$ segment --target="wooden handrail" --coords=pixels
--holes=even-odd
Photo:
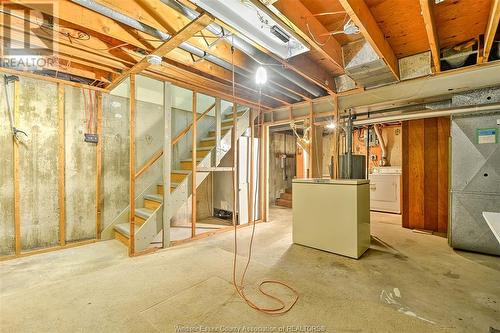
[[[185,135],[188,133],[192,126],[192,123],[185,127],[174,139],[173,139],[171,144],[174,145]],[[198,116],[197,121],[199,121],[210,111],[215,107],[215,103],[214,103],[208,107],[203,113]]]
[[[152,156],[140,169],[135,175],[136,180],[139,177],[149,169],[163,154],[163,149],[161,149]]]
[[[139,177],[149,169],[163,154],[163,149],[161,149],[154,154],[139,170],[135,175],[136,180]],[[193,124],[190,124],[185,128],[173,139],[171,144],[173,145],[177,143],[191,128]],[[215,107],[215,103],[214,103],[208,107],[203,113],[198,116],[197,121],[201,120],[203,117]]]

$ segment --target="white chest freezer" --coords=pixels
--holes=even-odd
[[[293,229],[292,234],[294,243],[358,259],[370,246],[370,197],[369,180],[294,179],[293,184]]]

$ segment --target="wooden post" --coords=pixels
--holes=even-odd
[[[96,149],[96,238],[101,239],[102,208],[102,199],[101,195],[102,187],[102,146],[103,142],[102,127],[102,92],[96,92],[97,98],[97,127],[98,141]]]
[[[13,176],[14,180],[14,212],[15,246],[15,254],[20,256],[21,252],[21,233],[20,198],[20,180],[19,157],[19,143],[13,136],[13,156],[14,172]],[[20,110],[19,111],[20,103],[19,99],[20,91],[20,81],[14,81],[14,105],[13,109],[14,115],[14,123],[16,126],[19,122]]]
[[[237,215],[237,197],[238,193],[237,172],[237,167],[238,163],[237,162],[238,158],[237,151],[237,137],[236,133],[237,129],[237,106],[233,98],[233,106],[232,110],[233,118],[233,126],[231,132],[231,145],[233,161],[232,180],[233,195],[232,196],[232,209],[233,207],[232,222],[233,226],[236,226],[237,222],[236,213]]]
[[[262,189],[263,193],[262,212],[262,221],[268,222],[268,195],[269,191],[268,186],[268,179],[269,167],[268,163],[269,159],[269,125],[263,125],[262,129],[263,133],[262,132],[263,140],[263,147],[262,151],[263,157],[263,170]]]
[[[196,143],[197,137],[197,93],[193,90],[192,97],[193,120],[192,133],[192,202],[191,225],[191,238],[196,236],[196,196],[197,184],[196,180],[197,174],[197,141]]]
[[[60,246],[64,246],[66,244],[65,235],[65,113],[65,87],[63,83],[58,83],[58,147],[58,195],[59,217],[59,242]]]
[[[310,101],[309,104],[309,118],[310,128],[309,135],[310,143],[309,141],[308,162],[308,169],[307,176],[308,178],[312,178],[313,158],[313,149],[314,139],[313,139],[315,135],[314,132],[314,127],[313,110],[312,101]]]
[[[221,107],[221,99],[218,97],[216,97],[215,102],[215,113],[216,129],[215,133],[216,133],[215,137],[216,137],[215,161],[215,165],[216,167],[219,163],[221,159],[220,147],[221,135],[222,120]]]
[[[171,171],[171,153],[172,149],[171,144],[171,83],[167,82],[164,82],[164,133],[163,156],[163,228],[162,247],[164,248],[169,247],[170,243],[170,203]]]
[[[248,215],[249,219],[249,223],[254,222],[254,111],[252,108],[250,111],[250,173],[249,177],[250,179],[249,198],[248,202],[249,208],[249,213]]]
[[[130,225],[129,250],[129,256],[133,256],[135,252],[135,117],[136,95],[136,79],[135,74],[130,74],[130,92],[129,115],[129,136],[130,140],[129,145],[129,204],[130,209],[129,216]]]

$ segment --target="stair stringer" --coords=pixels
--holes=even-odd
[[[163,203],[155,212],[141,227],[136,230],[135,237],[135,250],[139,252],[147,248],[156,235],[161,232],[163,227],[162,218],[162,210],[166,203]],[[185,202],[191,198],[191,187],[192,178],[190,172],[179,185],[172,191],[168,197],[168,210],[166,227],[170,227],[170,220],[177,212]],[[218,158],[216,165],[219,165],[221,159],[231,149],[231,135],[233,128],[221,137],[221,143],[219,148],[214,147],[197,165],[199,168],[210,167],[212,159]],[[237,137],[241,136],[249,126],[250,110],[248,107],[247,111],[237,119]],[[196,183],[197,188],[203,182],[210,172],[197,172]]]

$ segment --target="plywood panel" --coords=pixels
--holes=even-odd
[[[438,220],[438,225],[437,230],[444,233],[447,232],[448,220],[449,183],[449,175],[448,171],[449,167],[449,148],[450,126],[450,118],[437,118],[438,138],[438,210],[437,214]]]
[[[57,171],[58,137],[57,84],[25,78],[20,78],[20,91],[19,128],[27,132],[29,136],[19,147],[21,226],[21,240],[22,250],[27,250],[58,245],[59,239],[58,175]]]
[[[416,120],[411,122],[408,132],[408,145],[407,149],[409,150],[408,161],[408,169],[405,175],[408,179],[409,202],[408,213],[410,217],[410,226],[413,228],[424,229],[424,175],[424,120]]]
[[[13,176],[13,143],[8,110],[6,104],[4,89],[4,80],[1,80],[0,87],[0,164],[0,255],[8,255],[14,253],[14,199]],[[12,94],[10,100],[12,106]]]
[[[420,229],[443,233],[447,232],[448,218],[448,152],[449,118],[433,118],[431,119],[408,121],[403,123],[403,226],[407,228]]]
[[[424,187],[425,191],[424,198],[424,230],[437,230],[437,226],[438,218],[437,214],[438,210],[438,175],[437,171],[438,167],[438,143],[437,122],[437,118],[424,119]]]
[[[96,234],[96,217],[95,212],[96,172],[95,168],[96,164],[96,144],[83,142],[84,134],[88,132],[87,126],[87,120],[90,120],[90,102],[89,91],[85,91],[86,97],[85,103],[82,89],[71,87],[65,87],[65,94],[65,193],[66,199],[65,203],[66,209],[66,241],[75,241],[95,238]],[[97,108],[94,107],[94,121],[90,121],[90,133],[96,131],[96,127]],[[83,106],[87,104],[87,113]],[[96,101],[95,93],[93,100]]]

